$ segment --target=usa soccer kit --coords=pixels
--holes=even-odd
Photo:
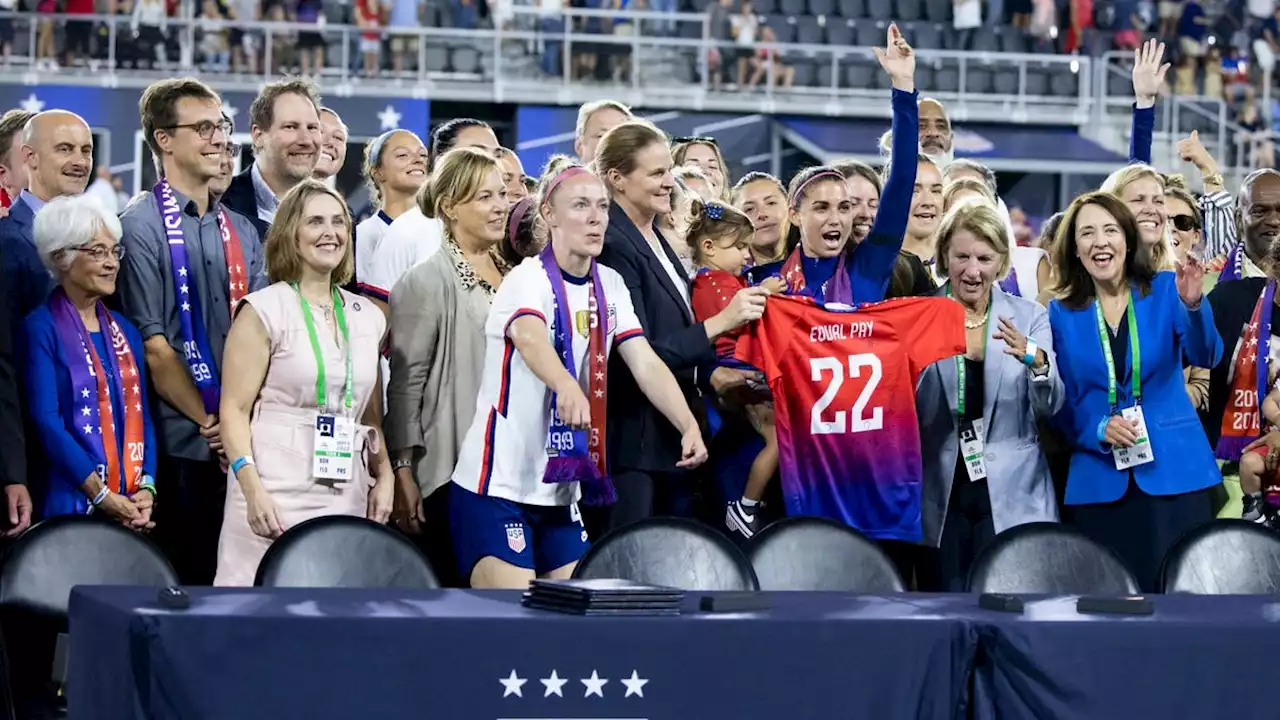
[[[805,297],[771,296],[762,319],[750,326],[737,345],[737,358],[763,370],[774,396],[783,495],[788,515],[822,516],[842,521],[872,538],[918,542],[921,537],[921,460],[915,393],[918,376],[928,364],[965,352],[964,310],[950,298],[904,298],[857,306],[823,306]]]

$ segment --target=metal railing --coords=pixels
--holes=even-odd
[[[859,102],[887,97],[887,82],[873,87],[852,87],[849,67],[869,67],[873,80],[881,74],[870,47],[787,43],[757,43],[750,48],[711,38],[707,14],[565,9],[553,10],[517,5],[508,8],[512,21],[494,29],[422,27],[383,27],[381,37],[409,39],[413,69],[401,74],[383,71],[370,78],[358,74],[360,27],[335,23],[310,24],[264,21],[213,21],[185,16],[166,20],[166,41],[177,47],[176,60],[156,68],[123,71],[118,60],[122,41],[137,49],[130,16],[117,15],[51,16],[26,13],[2,13],[27,31],[28,47],[0,72],[30,84],[46,81],[101,84],[110,87],[144,85],[159,76],[195,72],[215,78],[222,85],[241,83],[254,87],[277,70],[281,52],[292,53],[291,39],[303,32],[322,35],[327,49],[320,75],[326,92],[342,95],[385,94],[388,90],[432,99],[575,104],[607,95],[636,105],[804,114],[888,116],[889,104]],[[948,102],[953,119],[1085,124],[1095,96],[1091,59],[1056,55],[990,53],[918,49],[918,67],[959,74],[955,92],[939,92],[923,83],[920,89]],[[772,51],[784,63],[805,67],[813,82],[785,89],[778,86],[778,67],[772,62],[759,89],[717,88],[710,80],[713,47],[728,64],[742,52]],[[98,44],[106,46],[81,68],[53,68],[35,53],[42,23],[86,22],[106,30]],[[236,29],[260,38],[261,55],[258,72],[240,72],[200,62],[199,46],[205,32],[224,32]],[[1028,74],[1036,71],[1047,76],[1068,72],[1078,77],[1078,92],[1071,96],[1037,95],[1028,91]],[[624,69],[603,82],[584,81],[574,70],[582,56],[614,57]],[[976,92],[969,80],[976,69],[1018,73],[1014,93]],[[630,26],[630,34],[587,33],[583,28],[596,22],[603,28]],[[646,30],[667,23],[687,29],[674,35],[649,34]]]

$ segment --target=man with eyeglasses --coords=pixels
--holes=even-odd
[[[236,160],[240,157],[241,147],[238,143],[228,140],[221,166],[221,173],[210,182],[210,192],[215,200],[220,200],[227,190],[234,176]],[[234,120],[224,111],[222,115],[228,138],[234,135],[235,131]]]
[[[266,286],[260,235],[249,219],[225,207],[211,190],[227,158],[230,126],[224,119],[219,96],[205,84],[190,78],[160,80],[145,90],[139,103],[143,131],[156,163],[160,182],[122,213],[124,257],[119,282],[121,305],[142,336],[146,363],[155,388],[158,450],[156,540],[167,553],[184,584],[212,584],[225,495],[225,459],[218,420],[220,364],[234,304],[246,294]]]

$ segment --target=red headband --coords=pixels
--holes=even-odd
[[[825,170],[815,174],[800,184],[792,194],[790,199],[789,204],[792,209],[796,208],[797,203],[802,195],[805,188],[816,181],[824,179],[837,179],[844,183],[845,179],[841,173],[833,170]]]
[[[527,196],[519,201],[511,209],[509,213],[508,226],[508,237],[511,244],[514,247],[517,241],[519,226],[533,201],[533,196]]]

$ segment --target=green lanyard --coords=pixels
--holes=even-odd
[[[317,368],[316,392],[318,409],[322,412],[326,409],[327,385],[325,363],[310,306],[301,294],[297,282],[291,284],[298,296]],[[345,359],[344,407],[350,411],[354,406],[353,383],[353,365],[349,339],[349,330],[346,320],[345,311],[336,286],[331,289],[337,325],[342,335]]]
[[[1117,378],[1108,329],[1099,298],[1095,298],[1095,311],[1099,336],[1102,347],[1108,379],[1108,398],[1110,407],[1113,411],[1118,405]],[[1135,405],[1139,403],[1141,398],[1141,359],[1135,308],[1136,302],[1131,289],[1129,305],[1126,311],[1132,362],[1132,392]]]
[[[966,410],[966,400],[967,380],[966,359],[963,354],[955,358],[957,373],[957,415],[963,420]],[[989,297],[987,312],[983,326],[983,353],[985,362],[985,357],[989,333],[989,324],[991,309],[991,301]],[[950,285],[948,283],[947,292],[947,297],[952,297]]]

